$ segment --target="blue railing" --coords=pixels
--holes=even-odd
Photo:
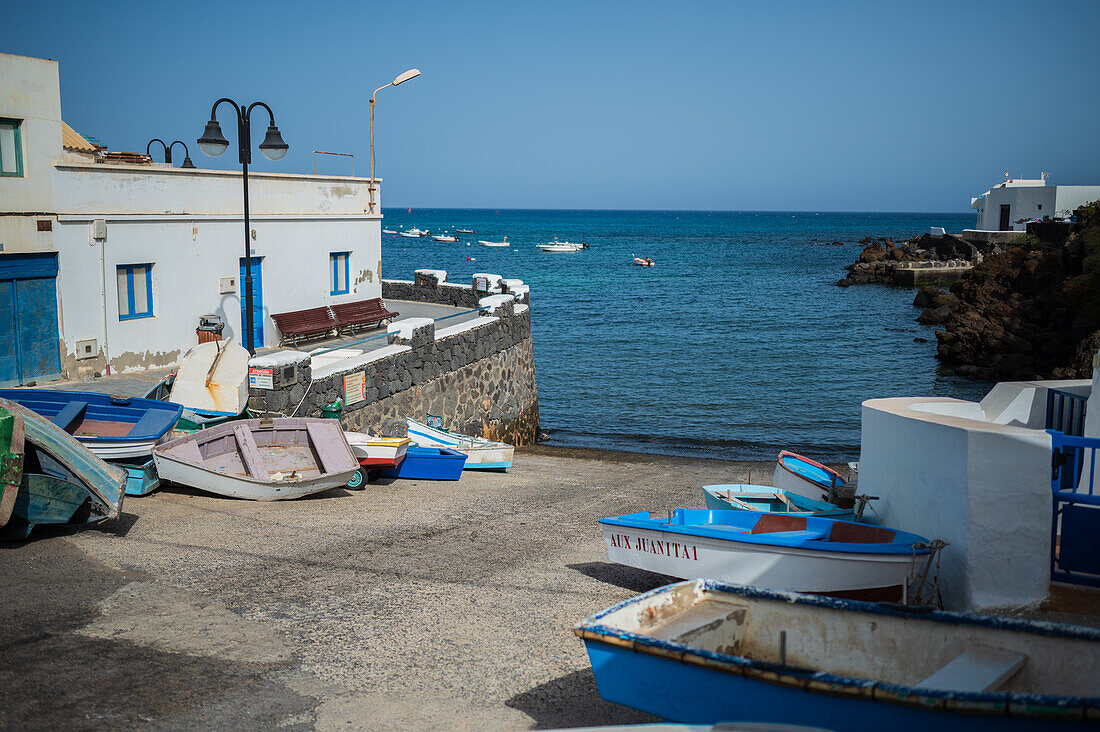
[[[1100,439],[1068,435],[1054,430],[1047,430],[1052,438],[1052,460],[1051,483],[1053,510],[1051,533],[1051,580],[1100,587],[1100,498],[1096,473],[1097,451],[1100,447]]]
[[[1044,429],[1057,431],[1069,436],[1082,436],[1087,402],[1087,397],[1068,392],[1048,388],[1047,393],[1046,421]]]

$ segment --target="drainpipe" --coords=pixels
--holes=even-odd
[[[102,302],[103,324],[104,329],[103,334],[103,350],[106,361],[104,375],[110,375],[110,364],[108,340],[108,320],[106,276],[106,234],[103,239],[99,242],[100,247],[101,265],[101,288]]]

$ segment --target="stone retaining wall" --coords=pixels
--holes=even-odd
[[[405,416],[423,420],[427,414],[442,416],[444,426],[452,431],[495,439],[518,445],[534,443],[540,433],[529,307],[516,301],[527,298],[525,288],[512,285],[523,292],[480,298],[471,286],[426,281],[422,283],[383,282],[384,298],[488,308],[473,322],[439,328],[429,319],[410,319],[390,324],[387,347],[314,368],[309,353],[285,351],[252,359],[250,367],[272,370],[272,388],[250,388],[249,408],[255,412],[302,416],[321,416],[321,407],[340,398],[344,405],[341,421],[346,429],[387,436],[405,435]]]

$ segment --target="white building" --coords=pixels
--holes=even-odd
[[[244,230],[241,172],[175,168],[130,156],[128,163],[106,155],[62,122],[57,62],[0,53],[0,245],[0,385],[20,384],[99,371],[117,372],[172,365],[194,343],[200,315],[217,314],[226,322],[224,336],[242,343]],[[381,296],[380,213],[371,213],[368,178],[249,172],[256,346],[275,345],[278,335],[269,314]],[[205,109],[195,110],[196,132],[201,131]]]
[[[1069,218],[1076,208],[1086,203],[1100,199],[1100,186],[1047,185],[1046,173],[1039,179],[1007,179],[971,201],[971,208],[977,211],[976,229],[982,231],[1025,231],[1027,221],[1046,218]]]

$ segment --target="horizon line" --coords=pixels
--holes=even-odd
[[[381,206],[382,210],[391,209],[395,210],[410,209],[484,211],[542,211],[565,212],[578,211],[599,212],[648,213],[793,213],[818,214],[822,213],[837,214],[905,214],[928,215],[976,215],[973,211],[959,212],[937,211],[888,211],[820,210],[768,209],[639,209],[617,208],[543,208],[521,207],[491,207],[421,206]]]

